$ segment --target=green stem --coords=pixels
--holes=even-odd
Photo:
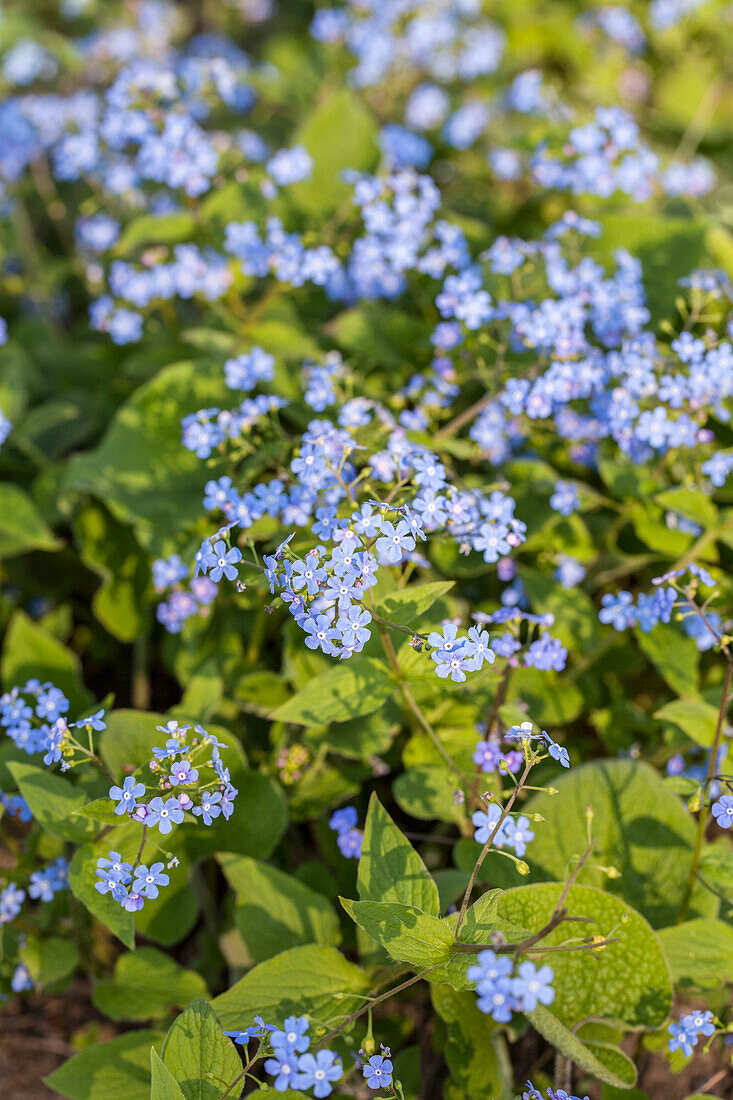
[[[336,1028],[331,1031],[317,1043],[317,1048],[328,1042],[366,1012],[421,980],[428,974],[445,964],[441,963],[430,967],[414,975],[405,981],[372,999],[368,1003],[357,1010],[348,1017]]]
[[[443,745],[437,733],[423,713],[404,679],[393,644],[385,628],[380,625],[378,627],[384,650],[390,665],[398,681],[401,693],[406,704],[432,742],[446,764],[459,778],[464,787],[468,788],[470,782]]]
[[[687,881],[678,912],[676,923],[681,923],[686,916],[697,876],[708,819],[707,807],[705,801],[710,784],[716,770],[717,758],[728,706],[733,676],[733,663],[729,660],[726,669],[717,720],[716,729],[703,788],[703,802],[699,814],[697,831],[694,844],[691,863]]]
[[[132,669],[132,698],[133,708],[139,710],[148,710],[150,705],[150,686],[147,668],[148,656],[148,632],[147,623],[142,632],[135,640],[133,644]]]
[[[526,766],[517,786],[511,794],[494,828],[481,851],[474,866],[469,882],[466,888],[454,934],[454,941],[458,942],[459,932],[466,915],[467,908],[477,875],[485,858],[489,851],[496,836],[504,823],[519,792],[522,788],[532,766],[532,760]]]

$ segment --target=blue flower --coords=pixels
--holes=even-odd
[[[109,851],[109,858],[99,857],[97,863],[97,874],[102,878],[105,874],[114,881],[121,883],[129,883],[132,878],[132,873],[133,869],[131,864],[123,860],[119,852]]]
[[[712,1011],[696,1010],[682,1017],[680,1022],[688,1033],[693,1033],[702,1034],[708,1037],[715,1033],[715,1025]]]
[[[467,971],[468,980],[476,984],[480,993],[483,984],[487,990],[497,979],[508,977],[512,971],[512,961],[506,956],[498,956],[492,949],[486,949],[478,954],[476,963],[470,966]]]
[[[165,886],[169,884],[169,876],[163,872],[163,862],[156,862],[149,867],[143,864],[139,865],[135,871],[135,877],[132,884],[132,891],[150,899],[156,899],[159,894],[158,886]]]
[[[325,1049],[317,1052],[317,1054],[308,1053],[301,1055],[298,1061],[298,1075],[295,1083],[297,1088],[313,1088],[315,1097],[320,1099],[329,1095],[332,1091],[332,1083],[340,1079],[343,1072],[343,1066],[338,1060],[335,1052]]]
[[[560,763],[564,768],[570,768],[570,760],[568,752],[566,748],[556,743],[544,729],[540,735],[548,750],[550,757]]]
[[[361,830],[354,828],[343,830],[339,833],[337,840],[338,847],[345,858],[353,858],[358,860],[361,855],[363,839],[363,834]]]
[[[400,520],[396,527],[389,521],[381,521],[380,526],[381,537],[376,540],[375,548],[384,561],[389,564],[399,564],[405,551],[413,551],[415,547],[415,539],[408,524],[405,520]]]
[[[116,786],[112,786],[109,791],[109,798],[119,803],[115,808],[115,813],[119,815],[130,812],[136,808],[137,800],[145,794],[145,785],[136,781],[131,775],[125,779],[122,787]]]
[[[233,547],[228,550],[224,541],[219,539],[213,546],[209,546],[202,556],[202,563],[212,581],[217,583],[224,577],[231,582],[239,575],[235,565],[242,560],[242,553],[237,547]]]
[[[477,1006],[480,1011],[491,1016],[496,1021],[502,1023],[508,1023],[516,1006],[511,979],[504,977],[495,980],[485,992],[481,992],[477,1000]]]
[[[534,839],[534,833],[529,827],[530,823],[528,818],[520,815],[516,820],[508,815],[503,825],[501,832],[502,843],[514,849],[517,856],[521,858],[525,854],[527,845]]]
[[[718,801],[714,802],[711,808],[713,814],[719,827],[726,829],[730,829],[733,825],[733,796],[727,795],[723,795]]]
[[[672,1053],[677,1050],[681,1050],[684,1056],[688,1058],[692,1056],[693,1052],[693,1047],[698,1043],[698,1033],[695,1031],[689,1031],[680,1023],[672,1023],[667,1027],[671,1037],[668,1041],[668,1048]]]
[[[20,913],[22,904],[25,899],[25,891],[17,887],[15,883],[11,882],[4,888],[0,892],[0,925],[10,922]]]
[[[176,798],[172,797],[165,801],[160,797],[154,797],[146,808],[145,824],[150,826],[157,825],[162,834],[170,833],[174,824],[180,824],[185,818],[179,802]]]
[[[101,894],[111,893],[113,898],[119,902],[123,902],[126,897],[128,892],[126,886],[114,872],[110,870],[103,870],[98,867],[95,873],[99,876],[100,881],[94,884],[97,891]]]
[[[105,714],[105,709],[99,709],[93,714],[81,719],[71,724],[76,728],[82,728],[89,727],[96,732],[100,732],[106,729]]]
[[[339,833],[352,828],[357,825],[358,817],[356,808],[352,806],[347,806],[339,809],[334,812],[329,821],[329,828]]]
[[[561,480],[556,483],[554,492],[550,500],[550,504],[551,508],[566,517],[579,508],[580,504],[580,500],[577,488],[573,483]]]
[[[495,803],[490,803],[486,811],[479,810],[474,812],[471,819],[476,829],[473,837],[478,843],[485,844],[492,834],[502,814],[502,808]],[[504,839],[504,823],[494,838],[495,847],[501,847]]]
[[[222,811],[220,804],[222,798],[221,792],[203,792],[201,805],[193,808],[194,815],[202,817],[204,824],[208,826],[212,824],[213,819],[221,815]]]
[[[276,1030],[275,1026],[266,1024],[261,1016],[255,1015],[253,1018],[255,1023],[244,1030],[224,1031],[224,1034],[232,1038],[236,1043],[244,1045],[253,1037],[262,1038],[267,1034]]]
[[[512,991],[523,1012],[533,1012],[538,1003],[549,1005],[554,1001],[555,991],[551,984],[554,978],[554,973],[551,967],[545,965],[537,969],[534,963],[530,961],[525,961],[519,964],[517,975],[512,979]]]
[[[20,963],[15,969],[11,979],[11,987],[14,993],[18,993],[28,991],[34,988],[34,984],[30,972],[25,964]]]
[[[276,1029],[271,1033],[270,1040],[272,1046],[279,1054],[281,1050],[287,1053],[303,1053],[308,1049],[310,1040],[306,1033],[309,1028],[308,1018],[304,1016],[299,1017],[291,1016],[285,1019],[282,1030]]]
[[[602,623],[611,625],[618,631],[624,630],[634,624],[636,617],[636,611],[633,605],[633,597],[629,591],[621,591],[616,595],[609,593],[604,595],[601,600],[602,608],[599,614],[599,618]]]
[[[182,760],[174,763],[171,767],[171,778],[174,784],[179,785],[185,785],[195,783],[199,777],[199,772],[186,760]]]
[[[286,1048],[275,1049],[275,1057],[267,1059],[264,1064],[265,1071],[276,1078],[272,1085],[276,1091],[283,1092],[293,1087],[298,1087],[298,1058],[296,1053]]]
[[[380,1055],[373,1055],[362,1067],[367,1086],[372,1089],[377,1089],[390,1086],[392,1082],[393,1063],[390,1059]]]

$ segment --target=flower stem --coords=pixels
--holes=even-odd
[[[703,802],[699,813],[697,830],[688,877],[677,915],[676,923],[681,923],[686,917],[700,863],[703,842],[708,821],[708,812],[705,800],[711,781],[715,774],[717,758],[731,692],[731,682],[733,678],[733,661],[729,660],[726,669],[718,714],[714,739],[711,749],[707,772],[703,786]]]

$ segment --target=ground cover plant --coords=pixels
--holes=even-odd
[[[9,1100],[222,1100],[261,1093],[408,1100],[636,1100],[731,1095],[733,947],[733,587],[729,576],[733,542],[733,206],[731,202],[731,11],[727,2],[678,0],[602,5],[516,0],[358,0],[330,7],[274,0],[6,2],[0,15],[0,563],[0,810],[0,1093]]]

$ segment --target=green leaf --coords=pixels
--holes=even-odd
[[[273,778],[255,771],[246,770],[231,774],[238,791],[234,812],[228,821],[221,816],[209,827],[188,829],[186,836],[186,849],[192,859],[212,854],[217,850],[233,852],[264,858],[270,855],[285,831],[288,821],[288,807],[282,788]]]
[[[155,727],[166,722],[165,715],[155,713],[121,708],[112,711],[106,718],[107,727],[100,737],[99,750],[101,758],[112,774],[121,779],[128,769],[136,770],[147,764],[151,758],[152,746],[160,743],[161,735]]]
[[[675,700],[666,704],[654,713],[654,717],[661,721],[670,722],[680,727],[685,734],[697,743],[705,747],[711,747],[714,740],[718,714],[717,708],[700,700]]]
[[[116,960],[113,974],[97,984],[92,992],[92,1002],[99,1011],[113,1020],[142,1021],[161,1018],[168,1014],[172,1008],[182,1007],[195,997],[205,997],[207,993],[205,982],[199,974],[183,968],[173,959],[155,948],[144,946],[136,952],[122,954]]]
[[[703,261],[705,253],[705,239],[708,223],[704,218],[693,219],[650,214],[642,219],[631,213],[611,213],[602,218],[603,231],[602,238],[604,253],[610,256],[617,247],[627,248],[641,261],[653,323],[669,315],[679,291],[678,280]]]
[[[343,721],[372,713],[380,707],[394,689],[395,685],[387,666],[382,662],[371,658],[358,657],[341,663],[310,682],[293,697],[273,711],[270,716],[274,721],[287,722],[308,726],[319,725],[334,721]]]
[[[700,874],[704,882],[708,883],[728,900],[729,905],[733,906],[733,851],[726,837],[720,837],[715,843],[707,844],[703,847],[700,868]]]
[[[441,763],[440,765],[428,764],[411,767],[396,779],[393,785],[393,794],[399,806],[407,813],[414,817],[426,820],[436,819],[448,822],[460,823],[466,818],[460,803],[456,802],[455,793],[459,786],[458,779]]]
[[[662,678],[677,695],[684,698],[698,698],[699,664],[699,651],[694,641],[668,626],[659,623],[650,633],[645,633],[636,628],[634,632],[639,646],[654,666]]]
[[[686,488],[676,488],[663,491],[655,496],[655,502],[665,508],[686,517],[704,528],[712,527],[716,525],[718,517],[717,509],[709,496],[700,491]]]
[[[374,120],[363,105],[362,100],[350,89],[342,86],[315,107],[293,139],[293,145],[304,145],[314,160],[312,175],[309,179],[291,187],[289,193],[300,208],[310,214],[327,215],[349,196],[349,187],[341,178],[342,169],[370,170],[378,159],[377,128]]]
[[[74,811],[74,815],[105,825],[120,825],[120,815],[117,815],[114,808],[114,804],[109,797],[97,798],[91,802],[87,803]]]
[[[48,680],[61,689],[70,700],[73,708],[84,712],[91,703],[91,697],[83,686],[81,678],[81,663],[76,655],[42,627],[32,621],[24,612],[17,610],[12,615],[5,634],[0,669],[3,681],[8,688],[25,683],[29,678],[36,678],[42,681]]]
[[[95,873],[98,857],[102,850],[89,845],[82,845],[74,854],[71,861],[69,873],[69,881],[72,892],[84,905],[92,915],[105,925],[130,949],[134,948],[135,941],[133,915],[127,912],[108,894],[101,895],[95,888],[95,883],[99,880]]]
[[[201,495],[206,481],[218,474],[182,445],[180,421],[183,416],[206,407],[227,405],[227,389],[220,366],[204,361],[188,361],[165,367],[150,381],[144,384],[120,407],[98,447],[72,456],[67,466],[63,489],[88,493],[102,500],[122,522],[134,524],[139,541],[152,553],[159,554],[175,533],[187,528],[197,521],[201,513]]]
[[[196,997],[176,1020],[166,1035],[162,1051],[162,1059],[166,1067],[174,1077],[187,1100],[219,1100],[225,1090],[241,1074],[241,1063],[233,1043],[222,1033],[222,1026],[215,1011],[208,1002]]]
[[[419,855],[382,806],[376,794],[372,793],[365,824],[361,855],[358,868],[358,893],[362,900],[389,902],[393,901],[413,906],[433,916],[438,916],[440,911],[437,887]]]
[[[78,512],[74,521],[74,533],[82,562],[102,579],[102,583],[92,597],[92,608],[97,619],[114,637],[123,642],[133,642],[144,630],[142,599],[150,581],[148,560],[139,547],[130,528],[122,524],[97,502],[91,502]]]
[[[491,946],[491,934],[496,922],[498,906],[502,891],[498,889],[490,889],[480,896],[474,904],[469,907],[459,932],[458,939],[460,943],[479,944],[487,947]],[[467,970],[475,962],[475,956],[471,954],[454,954],[448,962],[428,976],[428,982],[439,984],[444,983],[459,991],[474,990],[474,984],[467,980]],[[459,914],[453,913],[446,918],[446,922],[454,933]]]
[[[554,972],[555,999],[549,1011],[569,1029],[583,1020],[595,1018],[635,1028],[654,1029],[666,1020],[672,1005],[672,990],[668,966],[659,940],[647,921],[620,899],[594,887],[573,885],[565,903],[569,915],[590,918],[580,931],[575,923],[562,923],[541,941],[543,946],[550,947],[577,940],[579,935],[609,937],[614,939],[592,958],[586,951],[571,951],[553,954],[550,961]],[[547,883],[518,887],[504,892],[500,897],[496,927],[501,930],[509,920],[508,935],[516,935],[516,927],[535,934],[548,923],[563,892],[562,883]]]
[[[610,1085],[604,1084],[601,1093],[601,1100],[652,1100],[648,1093],[640,1089],[636,1088],[629,1089],[625,1088],[620,1088]]]
[[[582,882],[600,886],[621,897],[647,917],[654,927],[664,927],[674,922],[687,878],[696,826],[678,798],[667,789],[656,770],[641,761],[611,760],[590,763],[573,768],[571,772],[552,779],[558,795],[537,794],[527,802],[526,813],[541,813],[545,819],[531,844],[533,874],[542,879],[562,879],[568,866],[585,851],[587,844],[587,807],[593,808],[592,833],[595,844],[592,856],[579,875]],[[697,890],[691,906],[696,916],[716,912],[716,899]],[[614,867],[621,877],[608,877],[604,867]]]
[[[114,248],[115,254],[122,255],[143,245],[164,244],[174,244],[189,240],[196,233],[196,222],[194,216],[186,211],[178,211],[163,215],[143,214],[136,217],[128,224]]]
[[[228,882],[236,894],[235,923],[253,961],[261,962],[286,949],[301,944],[314,943],[338,945],[341,939],[340,925],[334,909],[327,899],[297,879],[265,863],[246,856],[223,853],[217,856]]]
[[[620,1050],[605,1048],[599,1045],[590,1046],[581,1041],[576,1034],[559,1021],[548,1008],[538,1005],[535,1011],[527,1016],[535,1029],[562,1054],[584,1070],[600,1080],[620,1088],[629,1088],[636,1082],[636,1067]]]
[[[519,700],[527,704],[535,722],[544,727],[565,725],[575,720],[581,713],[585,704],[583,694],[575,684],[566,679],[533,668],[517,669],[511,678],[507,701],[513,702]]]
[[[475,993],[459,993],[444,985],[433,985],[430,991],[436,1012],[446,1022],[448,1035],[444,1053],[452,1079],[460,1090],[460,1095],[468,1100],[483,1100],[488,1096],[504,1096],[512,1091],[512,1069],[499,1028],[491,1019],[477,1009]]]
[[[374,940],[384,946],[394,959],[408,963],[418,969],[432,966],[448,960],[453,940],[453,936],[447,924],[438,917],[431,916],[412,906],[394,902],[355,901],[341,898],[341,904],[352,919]]]
[[[555,618],[551,634],[569,649],[586,651],[598,644],[599,636],[598,613],[589,596],[580,588],[569,589],[534,570],[523,570],[522,579],[536,612],[553,614]]]
[[[411,586],[386,593],[376,601],[375,608],[380,616],[399,626],[410,627],[417,624],[417,620],[440,598],[453,588],[455,582],[450,581]]]
[[[5,559],[31,551],[56,551],[63,545],[54,535],[42,518],[33,501],[18,485],[8,482],[0,482],[0,558]]]
[[[67,978],[76,968],[80,958],[78,949],[73,941],[57,936],[48,936],[42,937],[28,936],[19,951],[21,961],[27,966],[35,985],[45,987]]]
[[[364,996],[370,991],[370,981],[365,972],[346,960],[333,946],[307,945],[290,949],[256,966],[231,988],[212,1002],[224,1028],[228,1030],[243,1026],[241,1021],[250,1021],[257,1012],[269,1022],[280,1023],[290,1014],[300,1015],[306,1013],[321,1024],[321,1029],[339,1022],[364,1003]]]
[[[86,795],[69,781],[44,769],[22,762],[8,762],[8,769],[37,821],[52,834],[71,841],[82,841],[96,835],[97,831],[92,822],[79,817],[77,812],[86,801]]]
[[[184,1095],[173,1076],[161,1060],[154,1047],[151,1047],[150,1053],[151,1073],[151,1087],[150,1100],[186,1100]]]
[[[161,1037],[159,1033],[151,1030],[136,1030],[96,1044],[73,1057],[50,1075],[44,1078],[44,1083],[51,1089],[70,1100],[149,1100],[150,1090],[150,1048],[152,1044],[159,1044]]]
[[[733,928],[722,921],[711,919],[696,919],[663,929],[658,934],[667,957],[675,982],[686,980],[703,989],[719,987],[721,983],[733,981]]]
[[[176,889],[172,880],[170,885],[161,891],[157,899],[147,900],[143,908],[134,915],[136,929],[145,937],[164,947],[170,947],[180,942],[191,932],[197,921],[199,912],[199,902],[196,892],[185,882]]]

